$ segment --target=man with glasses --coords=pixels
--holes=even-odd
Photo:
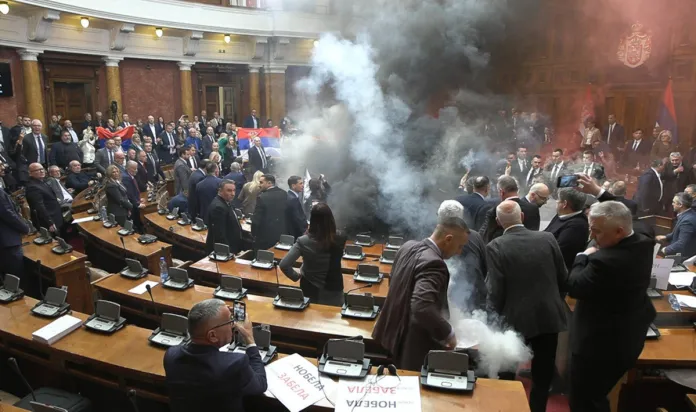
[[[26,198],[31,211],[31,217],[36,228],[44,227],[56,235],[60,235],[60,230],[63,224],[63,216],[61,211],[61,207],[53,190],[45,181],[46,172],[43,166],[39,163],[31,163],[29,166],[29,174],[30,178],[26,186]]]
[[[267,389],[266,374],[262,360],[253,338],[252,324],[248,315],[244,322],[235,322],[232,317],[233,309],[218,299],[209,299],[198,303],[191,308],[188,315],[188,330],[192,341],[185,345],[168,348],[164,358],[164,365],[171,401],[171,411],[176,412],[205,411],[219,410],[224,411],[243,411],[243,397],[249,395],[262,395]],[[220,348],[232,343],[234,332],[247,344],[246,354],[221,352]]]

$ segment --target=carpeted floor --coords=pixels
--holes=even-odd
[[[546,412],[569,412],[569,408],[567,396],[563,394],[551,394],[548,400]],[[531,385],[531,379],[518,377],[518,379],[522,381],[528,398],[530,393]]]

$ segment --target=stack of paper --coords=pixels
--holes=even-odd
[[[33,340],[50,345],[54,343],[78,328],[82,325],[82,321],[79,319],[69,315],[64,315],[49,324],[34,332],[32,335]]]
[[[669,283],[677,288],[684,288],[690,286],[696,273],[692,272],[672,272],[669,276]]]
[[[687,295],[675,294],[674,294],[680,306],[680,307],[685,308],[692,309],[696,309],[696,296]]]

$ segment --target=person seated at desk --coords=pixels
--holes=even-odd
[[[327,305],[339,306],[343,305],[343,276],[341,270],[341,261],[346,238],[337,232],[333,213],[326,203],[318,203],[312,207],[308,233],[298,238],[288,253],[279,264],[280,268],[287,277],[296,282],[300,280],[300,286],[305,296],[310,298],[311,302]],[[299,274],[292,266],[302,256],[303,261]]]
[[[122,174],[119,168],[115,165],[110,165],[106,170],[106,175],[105,190],[107,202],[107,213],[114,215],[117,223],[121,226],[125,225],[126,218],[130,216],[133,205],[128,199],[127,191],[122,183],[121,178]]]
[[[188,213],[188,190],[184,190],[169,200],[167,207],[171,212],[175,208],[179,208],[179,213]]]
[[[73,160],[69,166],[70,170],[66,178],[66,188],[74,190],[74,194],[76,195],[95,183],[96,183],[96,179],[101,178],[101,174],[97,173],[96,175],[93,173],[82,172],[80,161]]]
[[[688,193],[680,192],[675,195],[672,204],[674,210],[677,214],[677,219],[673,231],[665,236],[657,236],[656,241],[663,244],[669,244],[660,250],[665,255],[675,255],[679,252],[684,259],[686,259],[696,255],[696,211],[692,210],[693,199]]]
[[[62,209],[69,209],[72,203],[73,199],[72,193],[74,190],[70,189],[66,189],[60,180],[61,176],[60,168],[54,165],[49,167],[49,176],[45,180],[46,184],[52,189]]]
[[[234,322],[232,317],[233,309],[218,299],[208,299],[194,305],[188,313],[188,330],[192,341],[186,345],[171,347],[166,351],[163,362],[166,382],[170,395],[170,407],[172,412],[194,412],[227,411],[244,412],[243,396],[262,395],[267,389],[266,372],[258,349],[254,341],[251,321],[248,312],[244,322]],[[231,343],[235,331],[247,345],[246,354],[227,352],[221,352],[220,348]]]

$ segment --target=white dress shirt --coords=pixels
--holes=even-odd
[[[662,201],[661,200],[663,196],[663,183],[661,179],[660,174],[655,168],[651,168],[654,172],[658,178],[658,181],[660,185],[660,195],[658,201]]]
[[[75,143],[77,143],[79,139],[74,129],[70,128],[66,130],[68,130],[72,138],[72,142]]]

